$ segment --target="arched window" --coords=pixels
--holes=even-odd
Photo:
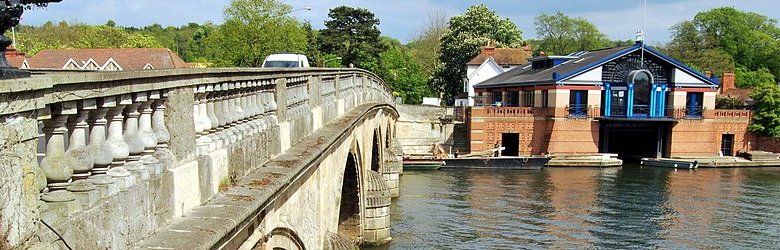
[[[648,113],[649,111],[650,100],[651,96],[650,93],[652,85],[653,80],[653,76],[646,70],[635,70],[629,74],[627,79],[629,83],[633,83],[634,95],[634,105],[635,109],[641,109],[648,108]],[[644,113],[643,110],[639,113]]]

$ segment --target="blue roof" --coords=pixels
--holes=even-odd
[[[611,61],[644,48],[646,53],[653,55],[679,69],[712,86],[719,86],[717,80],[707,77],[700,72],[664,54],[652,47],[638,43],[633,45],[599,50],[578,52],[569,55],[577,57],[566,62],[547,69],[537,70],[532,69],[530,63],[525,64],[476,85],[475,88],[508,87],[512,86],[547,85],[557,84],[577,76],[590,70],[601,66]]]

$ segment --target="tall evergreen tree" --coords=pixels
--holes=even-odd
[[[381,33],[378,28],[380,22],[373,13],[366,9],[362,8],[354,8],[345,6],[341,6],[331,9],[328,15],[330,19],[325,22],[326,28],[320,31],[318,38],[319,48],[321,52],[335,55],[342,58],[342,66],[347,66],[352,63],[355,67],[363,68],[375,72],[378,68],[378,62],[379,54],[386,50],[383,44],[379,42]]]

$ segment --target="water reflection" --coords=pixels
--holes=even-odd
[[[667,169],[630,167],[599,169],[567,168],[550,168],[538,171],[459,170],[406,172],[401,181],[401,196],[391,205],[392,235],[394,240],[391,244],[374,249],[462,249],[621,248],[653,247],[681,249],[716,248],[774,248],[780,245],[780,195],[780,169],[773,168],[739,169],[702,169],[694,171],[676,171]]]

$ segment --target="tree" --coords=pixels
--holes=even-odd
[[[741,67],[751,71],[757,71],[764,67],[777,78],[780,74],[780,31],[775,20],[756,13],[740,11],[731,7],[722,7],[699,13],[692,20],[679,23],[672,27],[672,41],[666,46],[666,50],[670,55],[679,59],[700,69],[707,69],[717,73],[734,70]]]
[[[125,29],[104,25],[96,26],[81,24],[76,24],[72,25],[63,21],[55,25],[50,21],[40,27],[24,26],[18,26],[17,41],[18,50],[32,56],[45,49],[69,49],[92,48],[159,48],[164,47],[153,37],[141,34],[132,33]]]
[[[422,67],[414,59],[409,49],[402,45],[399,41],[389,38],[383,37],[382,42],[388,50],[380,54],[379,67],[378,74],[396,92],[404,99],[405,103],[414,104],[420,104],[423,97],[428,96],[431,92],[427,85],[427,75]]]
[[[318,44],[321,52],[335,55],[342,58],[342,66],[348,66],[350,63],[357,67],[373,71],[377,71],[379,54],[385,51],[384,46],[379,42],[381,33],[378,28],[380,21],[375,17],[373,13],[363,8],[354,8],[345,6],[342,6],[331,9],[328,15],[330,19],[325,22],[326,28],[320,31],[318,37]]]
[[[750,131],[763,136],[770,136],[775,137],[780,136],[780,88],[778,85],[771,83],[765,83],[756,87],[752,93],[751,96],[756,102],[754,106],[755,108],[753,116],[753,121],[749,128]]]
[[[442,11],[429,13],[427,23],[425,23],[420,32],[414,40],[409,43],[410,53],[427,75],[426,78],[433,74],[441,65],[439,59],[441,51],[441,45],[440,40],[447,31],[447,18],[446,13]]]
[[[769,70],[765,68],[760,69],[755,71],[751,71],[743,67],[739,67],[736,71],[736,79],[735,83],[736,87],[741,88],[752,88],[759,85],[763,84],[767,84],[776,83],[775,78]]]
[[[310,22],[306,21],[303,25],[303,28],[306,34],[308,43],[307,42],[306,54],[310,62],[311,66],[316,67],[325,67],[325,59],[322,54],[323,53],[319,50],[319,46],[317,41],[317,37],[319,34],[318,30],[313,29]]]
[[[208,39],[211,60],[212,59],[217,66],[260,67],[264,59],[269,54],[282,52],[297,53],[305,53],[307,44],[306,35],[301,24],[296,20],[288,15],[293,7],[275,0],[232,0],[224,12],[225,21]]]
[[[591,50],[601,48],[608,46],[610,42],[603,33],[599,31],[597,27],[582,17],[572,18],[565,15],[560,11],[553,15],[541,14],[536,17],[535,24],[537,33],[539,37],[537,45],[537,50],[544,51],[548,54],[565,55],[573,52]]]
[[[493,41],[497,47],[519,47],[522,41],[521,32],[511,20],[498,17],[495,12],[490,10],[487,6],[480,4],[468,8],[465,13],[451,18],[448,23],[448,30],[441,38],[441,49],[440,60],[443,66],[437,70],[429,84],[435,90],[444,94],[447,100],[462,91],[465,74],[465,64],[479,53],[481,47]]]

